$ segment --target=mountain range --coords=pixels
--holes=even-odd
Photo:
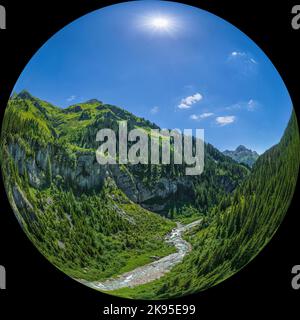
[[[223,195],[234,190],[250,172],[247,167],[232,160],[224,155],[210,144],[205,144],[205,172],[199,176],[186,176],[184,166],[171,164],[167,165],[111,165],[101,166],[96,162],[95,151],[100,144],[96,140],[96,135],[99,130],[105,128],[113,129],[117,136],[119,129],[118,125],[119,121],[127,121],[128,131],[137,128],[143,129],[150,134],[150,129],[158,129],[158,126],[123,109],[103,103],[95,99],[62,109],[34,97],[30,93],[23,91],[18,95],[14,95],[9,104],[7,114],[11,114],[13,118],[10,125],[10,129],[20,131],[26,123],[27,128],[23,133],[22,139],[36,141],[34,146],[28,146],[35,155],[34,157],[27,157],[24,164],[24,157],[20,156],[16,158],[19,173],[27,171],[29,175],[29,183],[35,188],[44,188],[49,183],[45,174],[47,165],[51,166],[52,176],[54,182],[59,178],[59,183],[68,188],[71,187],[74,192],[91,192],[100,190],[105,178],[109,175],[120,189],[133,201],[152,211],[167,215],[180,212],[183,206],[193,204],[192,207],[203,213],[218,202]],[[16,155],[25,153],[18,143],[10,144],[11,152]],[[32,130],[27,129],[31,126]]]
[[[258,159],[259,155],[256,151],[253,151],[249,149],[242,145],[239,145],[234,151],[226,150],[222,153],[230,157],[239,163],[243,163],[248,165],[248,166],[252,167],[256,160]]]

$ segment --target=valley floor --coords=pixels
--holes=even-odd
[[[177,223],[177,227],[172,230],[165,238],[166,243],[176,246],[177,252],[164,257],[158,260],[123,274],[113,279],[109,279],[102,282],[93,281],[95,282],[88,282],[81,280],[79,281],[93,288],[103,291],[110,291],[128,287],[133,287],[151,282],[160,278],[169,271],[176,265],[181,262],[186,254],[191,251],[192,248],[190,244],[182,238],[183,233],[196,226],[202,222],[202,218],[186,225],[182,225],[181,223]]]

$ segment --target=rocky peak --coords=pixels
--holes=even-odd
[[[239,163],[243,163],[248,165],[248,166],[252,167],[255,162],[259,156],[259,154],[255,151],[253,151],[247,148],[243,145],[239,145],[234,151],[226,150],[222,153],[225,154],[227,156],[231,157],[231,158]]]
[[[87,101],[86,100],[85,104],[98,104],[102,105],[103,103],[103,102],[97,99],[91,99]]]
[[[34,98],[28,91],[24,90],[22,91],[14,97],[21,99],[35,100],[34,99]]]
[[[252,151],[250,150],[245,147],[246,146],[240,145],[236,148],[236,150],[234,151],[239,152]]]

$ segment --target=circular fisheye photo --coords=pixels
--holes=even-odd
[[[150,300],[174,298],[203,291],[234,275],[251,261],[271,239],[285,216],[294,192],[298,173],[300,150],[297,120],[288,91],[273,64],[257,45],[239,30],[219,17],[195,7],[167,1],[133,1],[105,7],[88,14],[68,25],[46,42],[30,61],[18,79],[7,105],[1,132],[1,167],[8,199],[21,227],[34,245],[53,265],[75,280],[98,291],[125,298]]]

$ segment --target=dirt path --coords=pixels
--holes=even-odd
[[[118,289],[126,287],[133,287],[147,283],[158,279],[171,270],[176,264],[180,263],[185,255],[190,252],[192,248],[190,244],[186,241],[182,239],[182,234],[186,231],[201,223],[201,220],[197,220],[187,225],[183,225],[177,222],[177,227],[172,230],[171,233],[166,236],[165,241],[168,243],[172,244],[177,248],[177,252],[169,255],[158,260],[123,274],[114,279],[109,279],[102,282],[94,282],[84,283],[91,287],[105,291],[109,291]]]

